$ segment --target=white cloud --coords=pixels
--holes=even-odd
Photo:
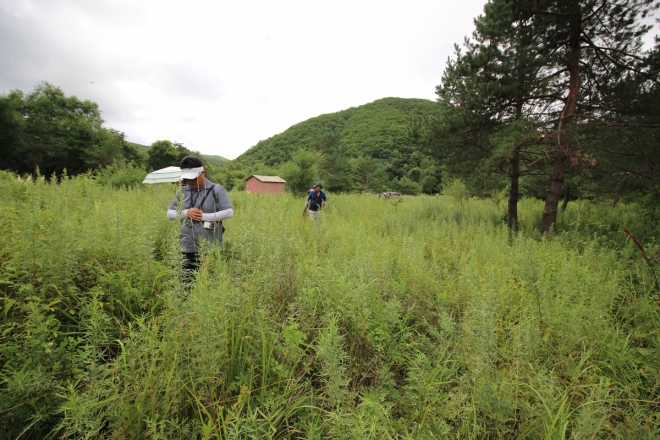
[[[234,158],[261,140],[276,134],[302,120],[390,96],[435,99],[434,91],[454,46],[473,31],[473,18],[482,12],[484,0],[396,0],[279,0],[208,1],[139,0],[0,0],[0,53],[4,62],[0,74],[0,93],[17,88],[27,92],[43,80],[61,87],[65,93],[98,102],[108,126],[124,131],[130,141],[147,144],[160,139],[176,140],[200,152]]]

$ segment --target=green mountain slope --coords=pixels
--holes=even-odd
[[[381,160],[388,165],[388,169],[393,175],[402,174],[411,166],[418,166],[409,161],[416,151],[408,136],[408,122],[410,117],[437,114],[439,110],[438,105],[432,101],[421,99],[385,98],[371,103],[341,111],[312,118],[294,125],[280,134],[259,142],[236,159],[240,164],[250,166],[261,163],[271,167],[276,167],[291,159],[291,155],[299,149],[315,149],[323,152],[326,144],[339,144],[333,151],[339,151],[349,157],[363,156]],[[397,172],[396,167],[402,168]]]
[[[127,141],[126,142],[127,144],[139,150],[137,151],[146,152],[150,147],[150,146],[139,144]]]
[[[219,166],[223,166],[230,161],[230,160],[218,155],[210,155],[202,154],[201,157],[202,160],[211,164]]]

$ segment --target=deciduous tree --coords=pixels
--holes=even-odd
[[[100,111],[96,103],[86,100],[81,100],[74,96],[66,96],[60,88],[45,82],[37,86],[34,91],[28,94],[15,90],[0,98],[0,149],[3,156],[2,167],[22,173],[41,173],[48,176],[65,170],[72,175],[108,165],[130,153],[126,148],[122,133],[104,128]]]
[[[103,121],[97,104],[90,101],[81,101],[74,96],[66,97],[61,89],[43,82],[31,93],[26,96],[23,102],[23,113],[26,120],[25,131],[25,141],[28,153],[26,159],[31,162],[33,172],[38,167],[47,174],[67,168],[70,173],[82,172],[87,168],[111,163],[113,158],[109,158],[102,151],[106,146],[107,137],[101,126]]]
[[[183,146],[183,144],[176,142],[172,142],[168,140],[160,140],[151,144],[150,148],[147,151],[147,168],[153,170],[164,168],[170,166],[177,166],[183,157],[190,155],[201,156],[199,152],[192,151]]]
[[[291,158],[291,160],[283,165],[280,169],[280,174],[283,179],[287,181],[286,187],[289,192],[300,195],[305,194],[314,184],[319,177],[319,165],[322,159],[321,154],[315,151],[310,151],[303,149],[299,149]]]

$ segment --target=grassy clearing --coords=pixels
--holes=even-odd
[[[3,300],[0,411],[0,438],[42,438],[330,438],[654,438],[660,430],[660,370],[658,298],[649,269],[620,229],[621,223],[639,232],[634,207],[613,208],[573,202],[559,220],[560,233],[550,241],[535,234],[541,202],[526,200],[521,203],[521,232],[511,237],[504,224],[505,203],[495,201],[459,200],[437,196],[384,201],[373,197],[333,196],[320,221],[312,223],[302,217],[302,201],[289,197],[230,193],[236,217],[228,222],[224,249],[208,254],[194,290],[183,292],[178,284],[177,225],[164,219],[172,187],[152,186],[126,191],[97,186],[85,177],[55,185],[3,181],[1,273]]]

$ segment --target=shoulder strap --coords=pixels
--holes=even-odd
[[[201,210],[204,203],[210,192],[215,192],[214,190],[215,184],[212,184],[211,187],[208,188],[205,195],[199,205],[198,208]],[[216,204],[217,206],[217,202],[216,200]],[[214,197],[215,199],[215,194]]]
[[[183,199],[183,203],[185,207],[186,190],[187,190],[191,188],[187,186],[189,185],[185,185],[183,188],[182,194],[184,201]],[[191,205],[186,208],[184,207],[184,209],[188,209],[193,207],[192,190],[189,191],[191,191],[190,204]]]

